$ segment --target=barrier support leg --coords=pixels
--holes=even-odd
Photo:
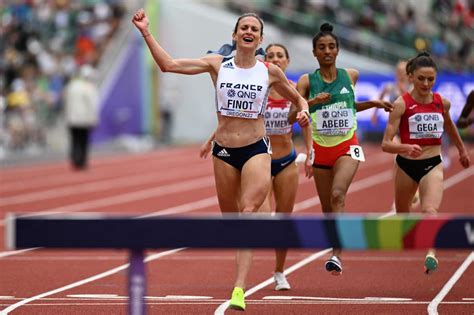
[[[146,287],[146,279],[144,259],[144,250],[140,249],[133,249],[130,251],[129,264],[128,284],[129,302],[129,315],[145,315],[146,313],[145,297]]]

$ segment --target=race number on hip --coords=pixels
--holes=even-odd
[[[362,147],[358,145],[351,145],[350,148],[350,154],[353,159],[364,162],[365,160],[365,158]]]

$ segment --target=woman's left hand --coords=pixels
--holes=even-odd
[[[464,168],[468,168],[470,165],[470,158],[466,150],[464,150],[460,152],[459,160],[461,164]]]
[[[309,111],[307,110],[303,110],[299,112],[298,111],[296,118],[296,120],[300,126],[301,127],[303,128],[309,125],[310,120],[309,117]]]
[[[393,104],[389,102],[381,100],[377,100],[373,101],[376,102],[376,106],[377,108],[381,108],[385,110],[387,112],[392,112],[393,110]]]

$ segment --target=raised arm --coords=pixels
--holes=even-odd
[[[443,115],[444,121],[444,130],[446,131],[450,138],[457,148],[459,153],[459,160],[462,166],[465,168],[469,167],[470,163],[470,159],[466,149],[462,141],[457,129],[452,120],[449,112],[451,104],[447,99],[443,98],[444,111]]]
[[[405,154],[411,157],[417,157],[423,152],[420,146],[416,144],[403,144],[393,140],[399,128],[401,118],[405,111],[405,104],[403,98],[399,97],[394,103],[394,110],[390,113],[389,118],[384,134],[382,144],[382,151],[390,153],[400,153]]]
[[[219,64],[219,59],[221,60],[223,56],[213,55],[206,56],[199,59],[173,59],[158,43],[148,29],[149,25],[149,21],[143,9],[140,9],[133,15],[132,22],[141,33],[151,53],[153,58],[162,71],[192,75],[209,72],[214,79],[217,74],[217,69],[214,64]]]

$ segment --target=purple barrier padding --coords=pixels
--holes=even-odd
[[[101,107],[99,124],[95,129],[92,135],[92,142],[101,142],[106,141],[123,134],[139,135],[143,133],[143,124],[142,117],[143,105],[141,64],[143,62],[141,54],[142,50],[142,45],[135,40],[130,42],[129,47],[122,48],[128,50],[127,54],[119,70],[115,73],[115,77],[108,94],[105,98]]]
[[[326,230],[326,225],[324,221],[313,221],[295,220],[293,223],[298,236],[300,246],[304,248],[323,248],[332,247],[333,243],[328,239],[328,234]]]

